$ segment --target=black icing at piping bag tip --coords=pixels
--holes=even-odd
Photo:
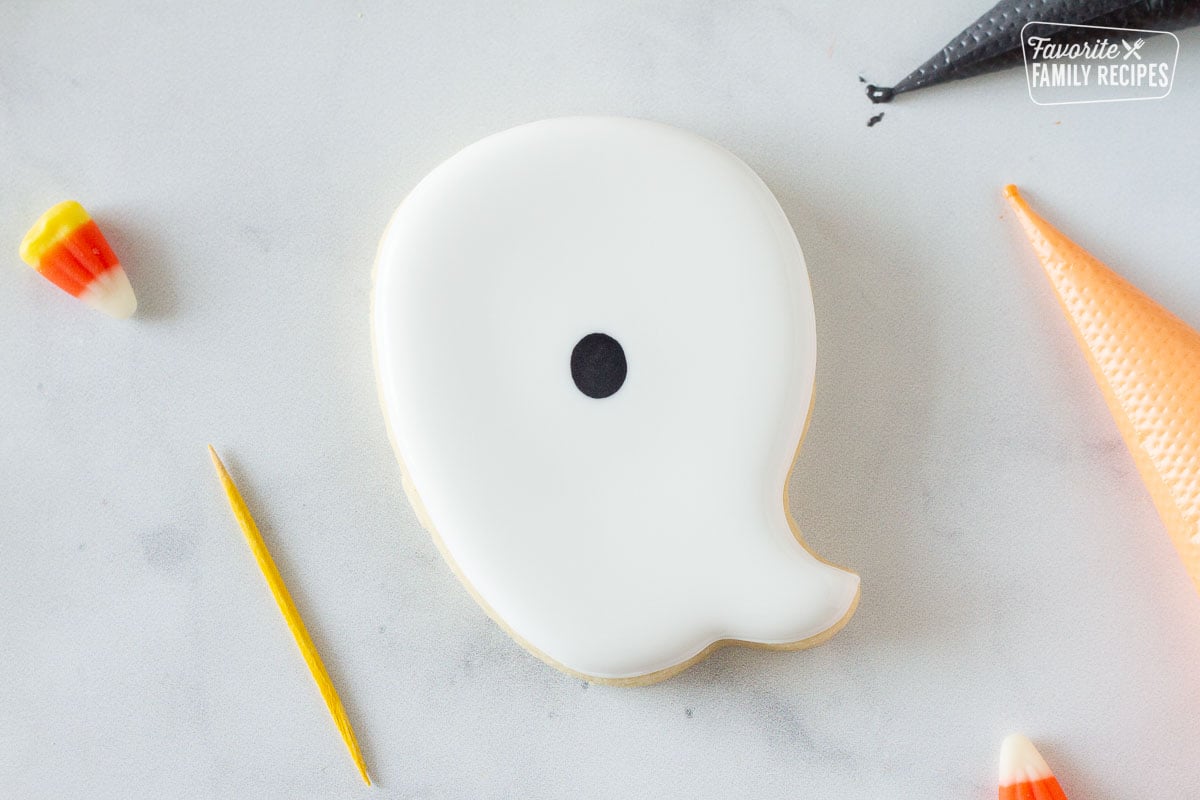
[[[872,84],[866,85],[866,94],[872,103],[887,103],[891,102],[895,94],[893,88],[889,87],[879,87]]]

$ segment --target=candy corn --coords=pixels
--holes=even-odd
[[[1193,582],[1200,590],[1200,335],[1115,273],[1030,210],[1014,185],[1004,189],[1041,261],[1110,410],[1172,540]]]
[[[137,302],[132,288],[124,270],[96,224],[78,202],[69,200],[56,205],[42,215],[25,236],[20,247],[20,257],[48,280],[92,307],[120,319],[128,318],[136,310]]]
[[[1058,782],[1041,755],[1027,738],[1019,734],[1014,734],[1007,737],[1002,744],[999,763],[999,800],[1067,800]]]

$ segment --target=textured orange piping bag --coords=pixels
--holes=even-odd
[[[1127,282],[1032,211],[1013,185],[1004,190],[1040,259],[1109,408],[1184,565],[1200,591],[1200,334]]]

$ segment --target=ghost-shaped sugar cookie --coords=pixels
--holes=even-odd
[[[805,549],[786,509],[785,485],[811,408],[815,365],[815,316],[804,260],[789,222],[766,186],[744,162],[706,139],[660,124],[631,119],[582,117],[538,121],[491,136],[459,152],[421,181],[396,211],[379,247],[373,302],[373,339],[381,400],[408,496],[452,568],[486,612],[528,650],[564,671],[592,680],[623,684],[646,683],[673,675],[724,643],[788,649],[817,644],[835,633],[855,610],[859,577],[823,561]]]

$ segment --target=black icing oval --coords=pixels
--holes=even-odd
[[[599,399],[611,396],[621,388],[627,376],[627,362],[623,348],[617,340],[607,334],[596,332],[582,337],[572,351],[570,365],[573,380],[578,389],[588,397]]]

